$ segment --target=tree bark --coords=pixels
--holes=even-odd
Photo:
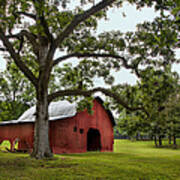
[[[32,157],[34,157],[37,159],[41,159],[54,156],[53,155],[50,147],[49,138],[49,117],[48,108],[49,104],[48,99],[48,86],[50,74],[51,69],[46,67],[46,59],[48,50],[48,46],[44,43],[44,45],[42,42],[42,46],[39,54],[40,58],[39,60],[40,64],[40,68],[38,81],[38,85],[36,89],[37,102],[36,107],[36,117],[34,131],[34,146],[32,154]]]
[[[169,146],[171,143],[171,135],[169,135],[168,138],[169,142]]]
[[[52,152],[50,148],[49,139],[49,126],[48,105],[47,96],[47,92],[41,92],[39,91],[37,95],[38,96],[37,100],[36,109],[36,117],[34,131],[34,147],[31,156],[37,159],[42,159],[48,157],[52,157]]]
[[[155,134],[154,137],[154,142],[156,147],[158,147],[157,140],[157,138]]]
[[[177,148],[176,137],[177,136],[173,135],[173,144],[174,148]]]
[[[136,133],[136,141],[140,140],[139,139],[139,133]]]
[[[162,136],[160,135],[158,139],[159,141],[159,147],[162,147]]]

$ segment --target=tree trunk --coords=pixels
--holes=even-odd
[[[169,142],[169,146],[171,143],[171,135],[169,135],[168,138]]]
[[[139,139],[139,133],[136,133],[136,141],[140,140]]]
[[[34,157],[37,159],[41,159],[49,157],[52,157],[52,152],[50,148],[49,137],[49,122],[48,105],[49,107],[48,98],[48,86],[51,70],[51,66],[52,60],[50,64],[47,59],[48,53],[48,45],[47,41],[40,36],[39,39],[41,43],[39,49],[39,71],[38,84],[36,88],[37,103],[36,106],[36,118],[34,130],[34,146],[32,154],[32,157]]]
[[[49,120],[48,113],[48,108],[47,95],[43,95],[45,96],[44,99],[38,99],[38,101],[36,107],[36,118],[34,130],[34,148],[32,153],[32,157],[34,157],[37,159],[42,159],[48,157],[52,157],[52,153],[50,148],[49,139],[49,123],[48,118]]]
[[[177,148],[176,137],[177,136],[173,135],[173,144],[174,148]]]
[[[49,122],[48,105],[48,81],[46,75],[48,76],[48,74],[42,73],[42,76],[40,73],[40,77],[41,77],[39,80],[38,87],[36,90],[37,97],[36,112],[36,118],[34,130],[34,147],[31,156],[36,158],[37,159],[41,159],[49,157],[52,157],[52,152],[50,148],[49,137]]]
[[[154,137],[154,142],[156,147],[158,147],[157,140],[157,138],[155,134]]]
[[[162,147],[162,136],[159,136],[159,147]]]
[[[140,134],[139,134],[141,142],[143,140],[143,136]]]

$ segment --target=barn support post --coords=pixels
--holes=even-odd
[[[8,140],[10,141],[10,151],[13,152],[14,150],[14,141],[16,140],[13,139]]]

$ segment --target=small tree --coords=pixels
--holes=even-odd
[[[180,113],[179,114],[180,106],[180,102],[179,89],[179,85],[177,85],[177,89],[176,89],[175,93],[171,94],[171,95],[165,103],[165,108],[163,112],[162,111],[163,118],[164,116],[164,121],[166,121],[167,135],[169,138],[169,144],[171,144],[171,139],[173,139],[173,145],[175,149],[177,147],[176,138],[180,133],[180,119],[179,121]]]
[[[12,63],[7,65],[7,70],[0,72],[0,90],[1,94],[0,101],[0,121],[11,120],[17,119],[25,110],[35,103],[35,92],[31,84],[23,75],[18,69],[15,64]]]

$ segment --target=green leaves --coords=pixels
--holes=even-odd
[[[174,27],[174,23],[169,16],[165,16],[167,17],[159,17],[155,19],[152,23],[146,22],[142,24],[137,25],[138,31],[134,33],[126,33],[126,39],[127,43],[126,44],[128,51],[131,56],[133,56],[132,61],[133,62],[138,60],[141,65],[163,66],[169,64],[176,62],[178,61],[175,57],[176,50],[178,47],[178,29]]]
[[[176,73],[172,73],[169,66],[164,69],[165,70],[159,69],[159,70],[151,67],[144,69],[141,73],[141,78],[138,85],[132,86],[125,86],[119,90],[129,104],[138,105],[142,105],[145,111],[140,111],[132,112],[125,110],[119,112],[121,112],[117,121],[122,133],[126,133],[128,136],[133,137],[139,133],[149,135],[149,136],[154,135],[159,135],[159,136],[172,134],[175,133],[180,133],[178,124],[179,114],[176,112],[179,112],[178,107],[179,109],[179,87],[178,82],[179,78]]]
[[[89,114],[93,114],[93,108],[92,110],[93,106],[93,99],[95,98],[91,97],[87,97],[82,99],[78,102],[78,109],[76,110],[80,111],[87,110]]]
[[[0,101],[0,121],[16,120],[17,120],[22,113],[30,107],[26,104],[23,104],[19,102],[15,101],[9,101],[11,102],[5,101]]]
[[[10,120],[14,120],[18,118],[21,114],[31,106],[35,104],[35,90],[31,83],[27,80],[25,76],[22,74],[14,63],[8,63],[7,66],[7,70],[4,70],[6,71],[0,73],[0,121]]]
[[[0,100],[7,101],[5,102],[10,102],[17,101],[18,103],[25,104],[26,104],[27,101],[29,104],[30,105],[34,104],[35,93],[33,88],[29,81],[25,78],[23,74],[22,74],[14,63],[12,63],[7,65],[7,70],[3,72],[0,73],[0,91],[2,96]]]

